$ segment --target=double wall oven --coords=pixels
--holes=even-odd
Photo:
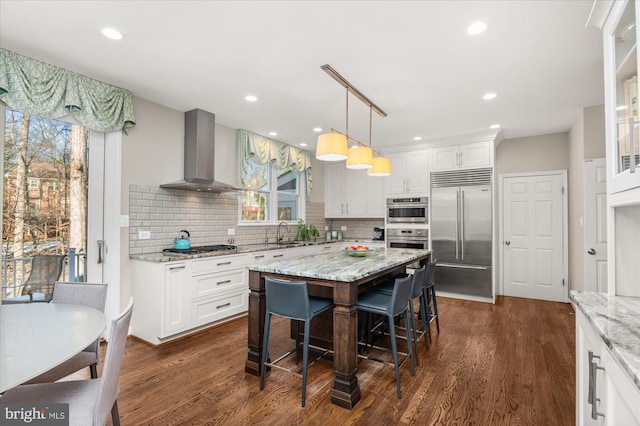
[[[429,249],[429,231],[428,227],[429,209],[428,197],[399,197],[397,198],[388,198],[386,203],[387,213],[387,227],[386,231],[387,247],[394,248]]]

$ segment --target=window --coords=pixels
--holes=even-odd
[[[304,181],[303,174],[298,173],[290,168],[280,169],[269,164],[258,164],[250,163],[243,171],[243,180],[247,189],[240,194],[240,223],[275,223],[283,221],[296,221],[303,217],[304,197],[299,196],[305,192],[300,190]]]
[[[35,178],[28,178],[28,185],[29,189],[38,189],[39,185],[39,179]]]

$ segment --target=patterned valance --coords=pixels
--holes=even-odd
[[[135,125],[133,106],[130,92],[61,68],[10,52],[0,48],[0,100],[4,101],[8,107],[30,115],[42,116],[50,118],[60,118],[70,115],[89,129],[101,132],[109,132],[119,130],[125,131]]]
[[[263,136],[241,129],[237,129],[237,177],[241,187],[245,188],[247,186],[243,179],[242,171],[247,169],[250,161],[256,164],[266,164],[270,162],[280,169],[290,168],[297,172],[305,172],[306,182],[306,191],[307,199],[309,199],[312,187],[311,158],[309,152]]]

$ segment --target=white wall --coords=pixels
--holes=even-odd
[[[497,175],[507,173],[519,173],[539,171],[562,170],[568,169],[569,165],[569,136],[567,132],[512,139],[505,139],[498,147],[495,158],[495,169]]]

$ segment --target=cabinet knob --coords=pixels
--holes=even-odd
[[[508,241],[505,241],[505,245],[509,246],[511,244],[510,241],[506,240]]]
[[[595,255],[596,253],[596,251],[592,248],[591,248],[586,252],[590,255]]]

